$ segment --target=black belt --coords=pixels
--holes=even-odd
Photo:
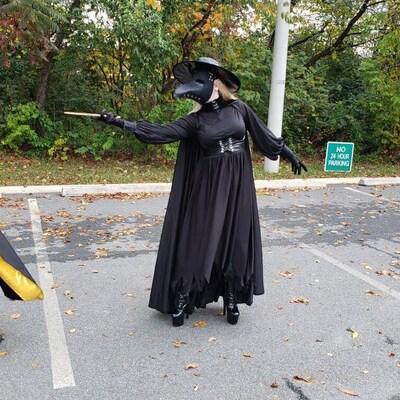
[[[207,157],[213,156],[220,155],[226,152],[231,152],[242,151],[244,148],[245,138],[244,138],[240,140],[229,137],[229,138],[221,140],[219,140],[215,148],[204,148],[204,155]]]

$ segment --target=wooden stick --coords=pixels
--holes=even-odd
[[[99,117],[101,115],[99,114],[93,113],[77,112],[71,112],[65,111],[64,114],[79,116],[84,116],[95,117],[95,116]]]

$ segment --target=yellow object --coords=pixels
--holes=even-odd
[[[0,256],[0,278],[24,301],[39,300],[43,300],[44,297],[42,289],[34,282],[30,279],[24,275],[18,270],[8,263]]]

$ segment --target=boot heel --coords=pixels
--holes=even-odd
[[[178,327],[183,325],[184,323],[184,319],[185,313],[183,312],[179,314],[172,314],[172,322],[173,326]],[[188,319],[188,316],[187,317]]]
[[[226,306],[227,308],[226,304],[226,300],[224,296],[223,301],[223,316],[227,315],[226,314]]]
[[[239,317],[239,311],[236,305],[235,308],[232,310],[227,309],[227,322],[231,324],[236,325],[238,321]]]
[[[184,324],[184,320],[185,314],[187,319],[189,318],[189,296],[178,293],[176,297],[176,307],[172,314],[172,324],[177,327],[181,326]]]
[[[237,324],[240,315],[239,310],[237,306],[237,302],[234,283],[232,279],[228,279],[226,283],[226,290],[224,298],[224,315],[227,314],[227,322],[233,325]]]

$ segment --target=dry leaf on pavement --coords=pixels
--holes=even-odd
[[[185,370],[192,369],[194,369],[198,367],[200,365],[196,363],[191,363],[187,365],[186,364]]]
[[[304,382],[309,383],[313,383],[314,381],[315,380],[311,377],[304,377],[299,375],[295,375],[294,377],[293,375],[293,379],[295,379],[295,380]]]
[[[351,328],[349,328],[346,330],[352,333],[352,338],[354,339],[358,337],[359,335],[359,333],[355,330]]]
[[[206,327],[206,322],[203,320],[201,320],[199,321],[194,324],[193,323],[193,327]]]
[[[98,248],[98,250],[95,254],[96,259],[97,258],[106,257],[108,256],[108,249],[104,248]]]
[[[183,340],[176,339],[174,342],[174,347],[178,348],[183,344],[187,344],[187,342],[185,341],[181,341]]]
[[[338,388],[340,391],[346,394],[351,396],[358,397],[358,396],[359,395],[354,392],[350,390],[343,388]]]
[[[304,298],[293,298],[288,301],[291,303],[298,303],[309,304],[309,300]]]
[[[366,294],[369,295],[374,296],[378,296],[382,297],[382,294],[381,293],[370,290],[371,291],[367,291]]]

